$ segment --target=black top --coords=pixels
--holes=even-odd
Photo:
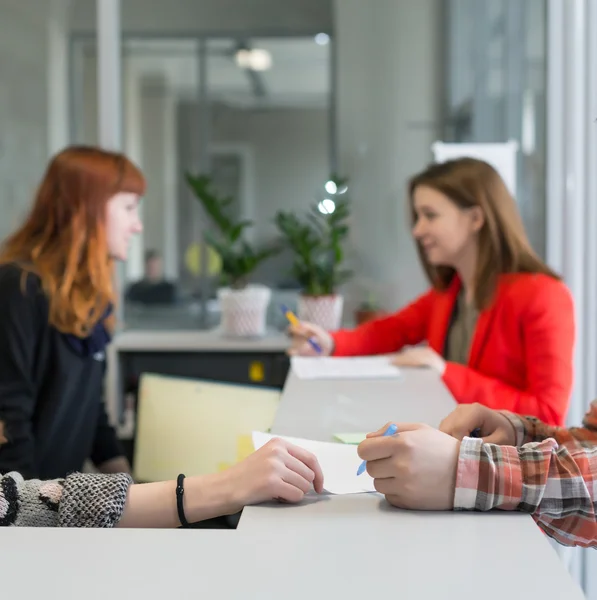
[[[9,441],[0,445],[0,474],[16,470],[26,478],[52,479],[65,476],[70,472],[80,470],[88,457],[97,465],[123,454],[114,430],[109,424],[102,400],[102,387],[105,370],[105,352],[97,352],[88,356],[76,351],[68,338],[48,323],[48,301],[42,290],[39,278],[28,274],[25,291],[22,286],[22,270],[12,265],[2,265],[0,269],[0,421],[4,426],[4,436]]]

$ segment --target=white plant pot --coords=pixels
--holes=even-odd
[[[342,321],[342,316],[344,299],[342,295],[336,295],[316,296],[309,296],[303,295],[299,296],[298,305],[298,318],[302,321],[309,322],[318,325],[328,331],[333,331],[339,329]]]
[[[271,297],[271,289],[262,285],[249,285],[239,290],[228,288],[219,288],[218,295],[221,311],[221,330],[224,335],[236,337],[257,337],[266,335],[266,324],[267,312]]]

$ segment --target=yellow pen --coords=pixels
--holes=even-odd
[[[288,309],[284,304],[281,307],[283,313],[288,320],[292,325],[296,326],[300,325],[300,321],[293,312]],[[312,338],[308,338],[308,341],[310,344],[318,354],[322,354],[322,349],[320,345]]]

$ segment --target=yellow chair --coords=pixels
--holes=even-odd
[[[137,481],[149,482],[175,478],[181,472],[188,476],[211,473],[224,469],[242,459],[253,451],[251,432],[255,430],[266,431],[272,426],[281,395],[280,391],[275,389],[179,378],[150,374],[144,374],[140,379],[137,426],[134,459],[134,474]]]

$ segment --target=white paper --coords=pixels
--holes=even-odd
[[[371,356],[367,357],[292,357],[291,362],[292,370],[301,379],[344,379],[395,378],[400,376],[400,369],[396,366],[392,365],[388,356]]]
[[[432,145],[435,161],[440,163],[449,160],[465,157],[470,157],[483,160],[493,166],[503,179],[511,194],[516,198],[517,188],[517,164],[518,144],[514,139],[504,143],[451,143],[437,142]]]
[[[274,437],[278,437],[303,448],[314,454],[318,460],[324,476],[324,488],[327,492],[338,495],[375,492],[373,480],[367,472],[359,476],[355,475],[362,461],[358,456],[356,446],[337,443],[323,442],[283,436],[278,436],[253,431],[253,443],[256,451]]]

